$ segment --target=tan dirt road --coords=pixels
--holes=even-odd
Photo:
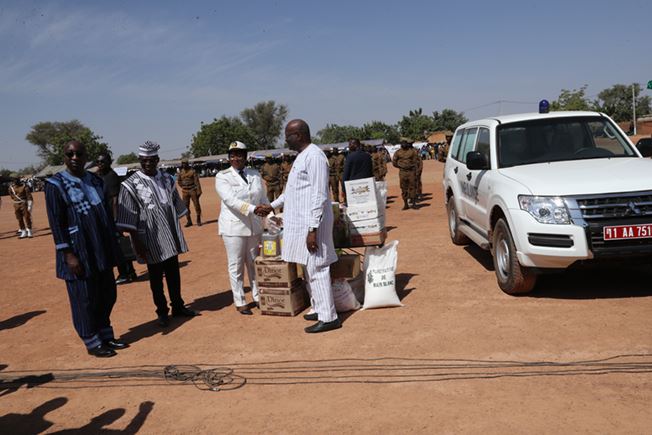
[[[46,223],[43,193],[35,194],[35,239],[18,241],[13,210],[6,197],[0,213],[0,433],[36,433],[78,428],[92,434],[101,428],[132,433],[409,433],[649,433],[652,422],[652,268],[636,274],[622,268],[544,276],[533,295],[519,298],[503,294],[496,285],[489,254],[476,248],[452,246],[448,235],[441,185],[443,164],[427,160],[424,167],[424,191],[430,195],[419,210],[402,211],[396,171],[389,170],[390,196],[397,197],[386,212],[390,239],[399,239],[398,283],[404,307],[356,312],[346,317],[342,330],[310,336],[302,331],[307,324],[301,317],[240,316],[233,307],[227,279],[225,252],[217,233],[218,201],[211,178],[204,178],[202,204],[206,225],[185,230],[191,251],[181,257],[183,294],[187,303],[203,315],[183,323],[176,320],[165,331],[157,327],[147,280],[118,287],[118,300],[112,315],[115,332],[132,344],[115,358],[101,360],[87,356],[72,326],[64,283],[54,277],[54,248]],[[232,368],[249,382],[237,390],[213,392],[160,380],[163,365],[207,365]],[[119,373],[123,376],[78,379],[82,374],[89,376],[90,371]],[[640,355],[577,365],[537,364],[588,361],[627,355]],[[24,377],[17,385],[6,380]],[[146,268],[136,266],[142,276]]]

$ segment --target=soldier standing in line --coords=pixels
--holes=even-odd
[[[445,162],[446,160],[451,141],[452,141],[452,135],[447,134],[445,137],[446,141],[446,143],[442,144],[441,143],[439,147],[439,151],[438,160],[441,162]]]
[[[422,180],[423,164],[423,160],[421,155],[418,155],[416,170],[416,198],[419,202],[422,198]]]
[[[340,185],[342,181],[342,177],[344,160],[343,155],[341,155],[336,147],[332,147],[328,161],[329,165],[329,182],[331,189],[333,197],[333,201],[340,202]]]
[[[282,154],[282,162],[280,166],[281,178],[281,190],[285,192],[285,186],[286,186],[290,171],[292,167],[292,163],[290,159],[290,156],[286,154]]]
[[[177,182],[182,191],[182,198],[188,210],[186,226],[187,227],[193,226],[190,211],[190,200],[193,202],[197,217],[197,225],[202,226],[201,215],[200,197],[202,193],[201,186],[197,172],[189,166],[189,162],[187,158],[181,159],[181,168],[178,175]]]
[[[31,214],[33,203],[33,199],[29,188],[21,179],[16,178],[10,186],[9,190],[10,196],[14,204],[15,215],[20,229],[19,238],[23,239],[27,237],[32,238],[32,225]]]
[[[271,155],[267,155],[261,170],[261,174],[266,183],[267,197],[270,202],[273,201],[281,195],[281,172],[280,165],[273,160]]]
[[[392,160],[393,166],[399,168],[399,179],[404,205],[403,210],[415,207],[416,193],[416,170],[419,158],[417,152],[413,147],[410,141],[406,140],[402,140],[400,149],[395,152]]]

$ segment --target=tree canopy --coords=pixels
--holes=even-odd
[[[230,143],[237,140],[243,142],[253,148],[257,142],[253,132],[237,117],[231,117],[223,116],[210,123],[202,123],[199,131],[193,135],[190,150],[195,157],[211,155],[217,155],[227,153]]]
[[[317,135],[314,139],[316,143],[324,144],[345,142],[352,138],[364,139],[362,129],[359,127],[348,125],[327,124],[323,129],[317,132]]]
[[[553,101],[550,106],[550,111],[586,111],[595,110],[595,105],[586,96],[586,90],[589,85],[584,85],[578,89],[571,89],[573,90],[562,89],[557,100]]]
[[[263,102],[259,102],[252,108],[247,108],[241,111],[240,116],[244,123],[251,131],[255,139],[254,143],[249,144],[256,149],[267,149],[276,147],[281,132],[288,113],[287,105],[278,105],[272,100]]]
[[[650,96],[642,96],[641,93],[643,89],[637,82],[630,85],[617,84],[600,92],[597,97],[595,104],[596,109],[607,114],[617,122],[628,121],[632,121],[632,86],[634,89],[635,98],[636,104],[636,116],[649,115],[652,111]]]
[[[430,132],[435,131],[436,127],[435,121],[433,117],[424,114],[422,108],[419,108],[414,110],[410,110],[408,115],[404,115],[398,123],[398,128],[401,136],[416,141],[423,140]]]
[[[135,152],[131,152],[131,153],[121,155],[116,159],[116,163],[119,164],[126,164],[135,163],[139,162],[139,159]]]
[[[78,140],[86,146],[89,160],[94,160],[102,151],[109,151],[109,147],[107,143],[101,141],[102,137],[97,135],[78,120],[72,120],[65,122],[40,122],[32,126],[30,131],[26,136],[26,140],[38,147],[37,153],[44,163],[51,165],[59,165],[63,164],[63,152],[65,144],[72,140]]]

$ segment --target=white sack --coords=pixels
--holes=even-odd
[[[396,292],[395,283],[395,277],[397,262],[397,252],[398,240],[394,240],[382,247],[370,247],[366,249],[364,261],[365,287],[365,293],[363,309],[402,306]]]
[[[365,287],[365,275],[362,271],[357,277],[347,280],[356,298],[360,303],[364,303]]]
[[[359,309],[360,305],[346,279],[337,279],[332,281],[332,288],[335,306],[337,312],[341,313]]]

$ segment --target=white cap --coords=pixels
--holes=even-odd
[[[229,146],[228,152],[230,153],[231,151],[236,150],[241,150],[245,151],[247,150],[247,146],[242,142],[238,141],[233,141]]]

